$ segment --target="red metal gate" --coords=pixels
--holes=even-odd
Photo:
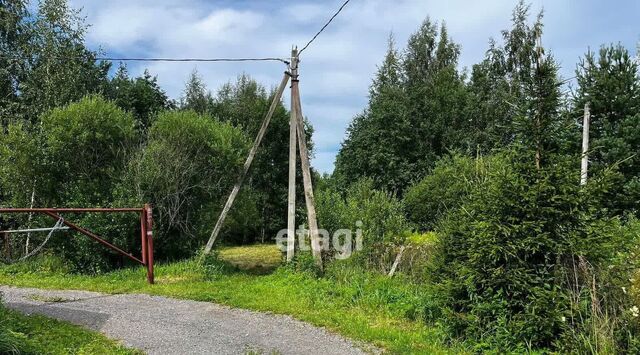
[[[146,204],[141,208],[0,208],[0,214],[25,213],[41,213],[47,215],[56,220],[61,222],[69,228],[87,236],[108,248],[146,267],[147,271],[147,279],[150,284],[154,284],[154,270],[153,235],[152,231],[153,225],[152,210],[150,204]],[[141,226],[141,258],[138,258],[101,238],[96,234],[88,230],[62,218],[61,213],[139,213]],[[1,234],[7,231],[0,231]]]

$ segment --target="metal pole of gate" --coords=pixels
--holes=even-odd
[[[146,236],[147,264],[146,262],[147,270],[147,279],[150,284],[154,284],[154,260],[153,237],[153,222],[152,209],[149,204],[145,204],[143,214],[146,218],[146,222],[145,231]]]

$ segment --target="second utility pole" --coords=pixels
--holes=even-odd
[[[291,104],[292,118],[295,118],[296,130],[301,163],[305,200],[307,212],[307,219],[313,257],[317,267],[321,270],[323,269],[322,255],[316,215],[314,194],[313,193],[312,180],[309,157],[306,142],[306,136],[304,128],[299,89],[299,80],[298,76],[299,60],[297,48],[292,51],[291,68],[292,73],[291,84]],[[291,173],[292,169],[290,165],[290,169],[289,194],[293,189],[294,195],[289,197],[289,208],[291,208],[292,197],[295,205],[295,187],[291,189]],[[293,182],[295,185],[295,160],[290,157],[289,163],[294,164],[293,173]],[[288,258],[289,253],[291,246],[288,246]],[[296,150],[290,147],[290,152]],[[291,221],[291,213],[288,220]],[[290,130],[290,135],[294,134]],[[293,255],[293,249],[290,254]]]

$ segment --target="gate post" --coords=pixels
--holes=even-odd
[[[145,232],[146,240],[146,255],[147,277],[149,284],[154,284],[154,260],[153,237],[153,224],[152,209],[149,204],[145,204],[143,216],[147,217],[146,218]]]
[[[143,264],[146,268],[147,262],[147,252],[148,254],[147,247],[147,226],[146,213],[146,209],[143,208],[141,212],[140,211],[141,233],[141,252]]]

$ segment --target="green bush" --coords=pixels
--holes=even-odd
[[[593,281],[600,297],[597,302],[610,311],[618,305],[606,287],[608,280],[595,273],[589,278],[572,277],[577,260],[582,260],[595,270],[607,270],[631,242],[631,233],[621,233],[620,220],[600,217],[600,206],[594,202],[609,186],[606,179],[592,178],[585,188],[578,186],[579,172],[574,158],[557,157],[553,163],[538,170],[533,163],[514,153],[507,153],[501,160],[506,163],[494,165],[487,173],[487,178],[473,190],[460,209],[451,212],[437,227],[441,240],[437,264],[442,285],[449,303],[448,323],[456,332],[499,348],[519,350],[541,348],[556,349],[560,347],[559,338],[575,325],[568,321],[572,315],[572,288],[584,286],[584,282]]]
[[[457,209],[475,186],[483,180],[487,171],[494,162],[491,157],[474,159],[462,155],[454,154],[438,161],[433,171],[422,180],[408,189],[404,199],[405,207],[409,220],[415,224],[421,230],[430,230],[434,228],[438,220],[444,216],[449,211]]]
[[[124,170],[138,140],[133,117],[99,96],[91,96],[41,115],[40,125],[34,126],[23,124],[12,125],[0,140],[0,186],[6,193],[5,199],[11,207],[27,207],[32,204],[36,207],[106,207],[115,206],[114,191],[121,183]],[[59,232],[52,237],[47,246],[72,261],[76,270],[93,272],[105,270],[122,263],[122,259],[86,237],[76,234],[72,236]],[[135,244],[135,228],[138,224],[127,215],[84,215],[65,214],[63,217],[88,228],[127,249]],[[29,223],[27,215],[16,215],[3,221],[3,225],[14,227],[47,227],[55,223],[49,217],[35,215]],[[33,248],[41,243],[46,235],[32,235],[30,242]],[[15,240],[14,250],[23,250],[22,240]]]
[[[116,105],[97,96],[92,96],[62,108],[57,108],[42,116],[42,134],[48,170],[46,185],[38,195],[40,202],[50,205],[58,203],[68,205],[89,206],[110,201],[113,188],[119,181],[136,141],[135,122],[132,115],[121,110]]]
[[[248,140],[241,130],[207,116],[199,115],[191,111],[161,113],[151,128],[147,144],[143,147],[129,164],[126,184],[133,196],[140,201],[148,202],[153,205],[156,231],[155,248],[159,258],[177,258],[193,255],[204,243],[209,234],[245,156],[248,144]]]
[[[361,252],[356,252],[355,257],[359,259],[367,266],[382,272],[388,272],[394,259],[397,247],[404,242],[405,233],[410,227],[404,216],[403,206],[401,201],[382,191],[374,190],[372,181],[365,179],[353,184],[347,191],[344,197],[337,192],[330,188],[319,191],[317,199],[318,218],[321,227],[332,233],[340,229],[348,229],[352,230],[354,245],[357,233],[361,233],[363,249]]]
[[[434,259],[437,253],[437,246],[439,242],[439,237],[435,232],[419,233],[411,233],[407,232],[405,235],[404,250],[396,271],[399,274],[403,274],[415,282],[424,284],[431,283],[430,272],[432,268]]]

